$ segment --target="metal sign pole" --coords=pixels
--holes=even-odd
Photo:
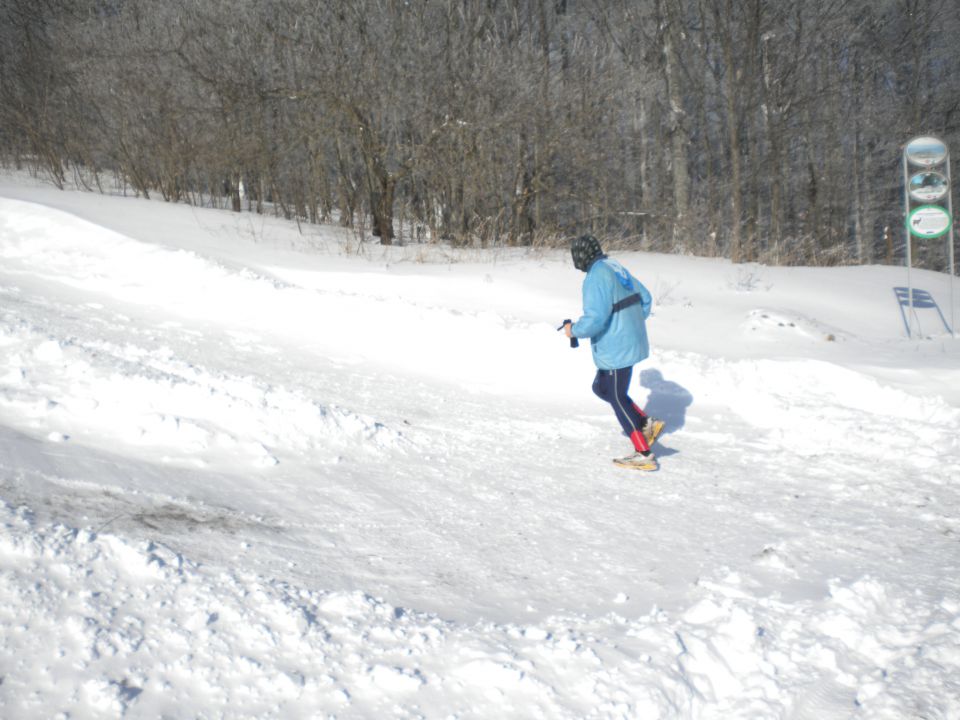
[[[903,165],[903,177],[904,197],[905,219],[904,226],[906,234],[906,255],[908,299],[907,332],[908,338],[912,338],[913,310],[913,296],[911,275],[912,253],[911,239],[912,235],[907,221],[910,210],[909,185],[909,173],[906,147],[903,153],[902,163]]]
[[[948,151],[946,159],[946,171],[948,192],[947,197],[947,209],[953,224],[947,234],[949,271],[950,275],[951,336],[955,338],[956,334],[954,291],[955,261],[954,257],[955,235],[955,229],[956,225],[953,213],[951,167],[950,156]]]

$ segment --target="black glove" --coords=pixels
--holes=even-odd
[[[570,348],[578,348],[579,344],[578,338],[574,337],[570,337]],[[561,326],[556,329],[561,332],[567,324],[572,324],[572,320],[566,318],[561,325]]]

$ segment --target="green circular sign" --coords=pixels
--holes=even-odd
[[[952,225],[952,219],[949,212],[943,207],[936,205],[922,205],[913,210],[907,218],[907,227],[912,236],[927,239],[932,239],[940,237],[948,232]]]

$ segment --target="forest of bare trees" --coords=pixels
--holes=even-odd
[[[587,231],[622,247],[729,257],[736,262],[827,264],[902,261],[904,237],[900,156],[902,143],[919,134],[933,134],[960,149],[960,2],[953,0],[234,0],[1,0],[0,5],[0,159],[42,173],[59,184],[77,180],[96,190],[121,187],[131,194],[280,215],[303,222],[339,222],[381,242],[445,242],[460,246],[550,244]],[[931,250],[928,265],[943,268],[943,254]]]

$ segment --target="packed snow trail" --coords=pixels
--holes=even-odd
[[[928,384],[897,370],[905,351],[885,352],[848,330],[843,349],[809,339],[825,328],[842,333],[843,297],[836,298],[839,320],[807,322],[790,307],[744,311],[739,332],[752,338],[751,352],[725,357],[694,351],[692,336],[661,347],[636,375],[634,393],[669,426],[657,449],[664,470],[641,478],[608,462],[626,447],[605,407],[589,395],[589,351],[570,352],[554,330],[559,308],[577,302],[577,278],[563,258],[394,269],[336,255],[273,252],[202,225],[226,214],[136,202],[152,235],[169,216],[184,244],[144,242],[42,206],[0,200],[0,569],[6,612],[0,621],[0,706],[9,716],[172,716],[517,717],[957,717],[960,712],[960,581],[957,527],[960,413]],[[681,320],[710,347],[709,325],[663,290],[651,331],[669,337]],[[946,361],[927,352],[929,376],[950,378],[958,346],[944,342]],[[115,223],[133,200],[98,198]],[[780,357],[757,349],[765,343],[795,351]],[[861,358],[885,368],[865,375]],[[694,274],[719,269],[689,261]],[[897,387],[878,378],[899,372]]]

